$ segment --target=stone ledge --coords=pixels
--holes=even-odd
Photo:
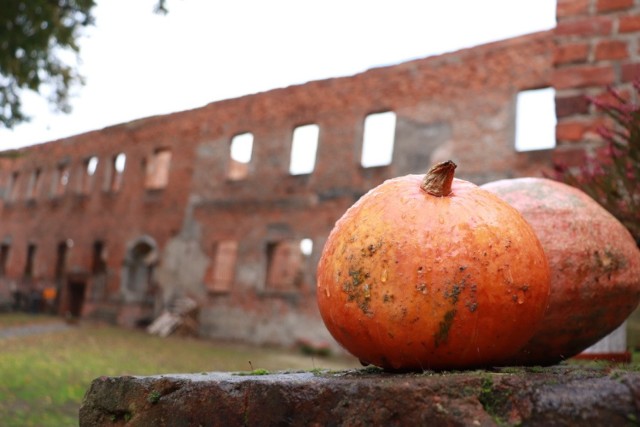
[[[487,426],[516,424],[538,426],[597,425],[636,425],[640,419],[640,373],[621,367],[562,365],[548,368],[507,368],[484,371],[407,374],[386,373],[370,368],[336,372],[275,373],[264,375],[212,373],[139,377],[102,377],[94,380],[86,394],[80,410],[80,426],[265,426],[275,425],[300,426],[440,425]]]

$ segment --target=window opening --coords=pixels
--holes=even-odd
[[[9,256],[10,249],[10,245],[7,243],[2,243],[0,246],[0,276],[4,277],[6,274],[6,269]]]
[[[14,171],[10,176],[9,182],[7,186],[6,195],[7,200],[12,202],[17,200],[18,193],[17,188],[18,190],[18,183],[20,175],[18,171]]]
[[[155,151],[151,161],[146,164],[146,172],[145,187],[152,190],[157,189],[162,189],[166,187],[168,183],[169,173],[172,153],[170,149],[166,148],[162,148]]]
[[[305,238],[300,241],[300,250],[303,255],[307,257],[311,255],[313,251],[313,240],[309,238]]]
[[[59,197],[65,194],[69,182],[70,172],[68,165],[60,165],[57,169],[57,173],[55,185],[54,196]]]
[[[104,242],[99,240],[94,242],[93,247],[92,272],[95,276],[95,274],[105,273],[107,271],[106,254],[106,250]]]
[[[154,288],[153,276],[158,257],[157,245],[153,239],[147,236],[143,236],[135,242],[133,246],[128,249],[125,257],[123,279],[121,283],[121,289],[126,301],[133,302],[133,301],[142,302],[146,304],[152,304],[154,300],[153,292]]]
[[[557,120],[555,112],[555,90],[551,87],[547,88],[523,91],[518,93],[516,103],[515,148],[517,152],[551,149],[555,147],[556,143],[555,133]]]
[[[68,249],[72,246],[71,240],[67,239],[67,240],[59,242],[56,249],[56,258],[54,276],[55,285],[58,293],[62,290],[64,285],[66,274],[66,268]]]
[[[248,174],[249,164],[251,160],[254,137],[252,133],[244,133],[233,136],[230,145],[230,155],[228,171],[227,175],[230,180],[243,180]]]
[[[231,288],[235,279],[235,270],[237,259],[238,242],[234,241],[220,241],[215,246],[214,257],[212,265],[212,270],[209,275],[210,279],[208,285],[208,289],[213,292],[228,292]]]
[[[97,156],[91,156],[86,162],[86,173],[89,177],[94,175],[96,171],[98,166],[99,160]]]
[[[37,168],[39,169],[34,170],[31,176],[27,192],[27,200],[34,200],[39,193],[40,180],[41,174],[41,169]]]
[[[30,279],[33,277],[34,269],[34,263],[37,246],[31,242],[27,247],[27,253],[24,271],[24,276],[26,279]]]
[[[126,163],[126,155],[123,153],[119,153],[115,158],[115,159],[114,163],[116,172],[120,173],[120,174],[124,172],[125,167]]]
[[[319,134],[319,126],[314,124],[307,125],[296,127],[293,132],[289,171],[291,175],[295,175],[308,174],[314,171],[315,165]]]
[[[301,242],[294,240],[283,240],[285,241],[271,242],[267,244],[267,269],[266,288],[270,290],[285,291],[291,291],[298,290],[302,284],[303,278],[303,253],[301,249]]]
[[[361,165],[366,168],[370,167],[383,166],[389,165],[392,160],[394,144],[396,123],[396,114],[390,111],[388,112],[376,113],[368,115],[365,119],[364,124],[363,141],[361,159]]]
[[[79,175],[83,177],[78,182],[78,189],[81,194],[89,194],[93,187],[93,183],[95,174],[98,166],[99,160],[97,156],[93,156],[86,159],[83,164],[84,167],[81,175]]]
[[[56,256],[55,273],[55,278],[57,283],[61,286],[66,272],[66,266],[67,252],[69,247],[67,239],[58,243],[57,248]]]
[[[126,156],[124,153],[120,153],[113,157],[112,162],[110,174],[110,178],[108,187],[108,191],[116,192],[120,190],[122,186],[123,174],[125,169],[126,163]]]
[[[128,282],[129,290],[139,294],[143,293],[148,289],[151,276],[151,266],[148,260],[154,249],[149,244],[141,242],[132,248],[130,255],[132,262],[129,271],[129,280]]]

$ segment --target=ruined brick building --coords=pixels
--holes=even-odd
[[[624,91],[640,73],[640,2],[636,0],[558,0],[556,29],[373,70],[349,77],[324,80],[213,103],[199,109],[143,119],[27,148],[15,159],[4,159],[0,170],[3,199],[0,214],[0,294],[56,289],[56,312],[103,319],[129,327],[152,319],[162,307],[180,295],[188,295],[200,304],[200,332],[207,337],[288,344],[300,338],[316,341],[329,339],[315,306],[315,266],[332,224],[358,197],[387,178],[410,173],[423,173],[436,159],[451,158],[459,164],[458,176],[479,184],[499,178],[542,174],[554,161],[579,162],[581,152],[597,143],[594,128],[600,120],[583,96],[601,94],[609,83]],[[518,152],[514,145],[518,93],[547,87],[555,88],[557,125],[554,149]],[[382,164],[362,162],[368,123],[385,116],[395,122],[391,160]],[[299,171],[290,168],[292,150],[300,149],[297,136],[311,135],[316,154]],[[252,147],[250,158],[236,159],[231,151],[235,143]]]

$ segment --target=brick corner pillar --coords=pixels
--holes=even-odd
[[[554,31],[555,49],[552,83],[556,91],[556,113],[558,121],[556,131],[557,147],[557,156],[573,157],[576,162],[575,154],[596,146],[600,141],[596,130],[605,120],[588,101],[587,97],[599,98],[607,95],[607,86],[611,87],[623,94],[631,96],[633,80],[640,78],[640,2],[633,0],[557,0],[557,25]]]

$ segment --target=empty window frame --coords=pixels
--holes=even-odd
[[[24,278],[29,279],[33,277],[34,273],[34,268],[35,258],[37,247],[34,243],[29,243],[27,246],[27,251],[24,272]]]
[[[315,124],[310,124],[297,127],[293,131],[290,162],[289,171],[291,175],[295,175],[310,174],[315,168],[316,157],[319,135],[319,126]]]
[[[163,189],[168,185],[170,168],[172,153],[169,148],[161,148],[156,150],[149,162],[147,162],[146,167],[145,188],[151,190],[156,190]]]
[[[303,256],[308,257],[313,253],[313,240],[309,238],[305,238],[300,241],[300,250]]]
[[[99,161],[98,156],[92,156],[85,159],[83,163],[83,167],[80,175],[82,178],[78,180],[78,192],[81,194],[89,194],[93,188],[93,185]]]
[[[235,272],[237,259],[238,241],[224,240],[216,243],[214,250],[214,256],[207,284],[208,290],[212,292],[228,292],[231,288],[235,279]]]
[[[62,164],[57,167],[56,172],[54,175],[54,179],[52,183],[52,197],[60,197],[64,195],[68,186],[69,181],[70,177],[70,167],[66,164]]]
[[[32,172],[28,185],[26,196],[27,200],[32,200],[36,199],[38,195],[40,190],[40,186],[42,171],[39,167]]]
[[[311,255],[313,248],[313,243],[311,239],[306,238],[301,240],[285,240],[267,243],[267,265],[266,290],[285,291],[294,291],[299,290],[302,285],[304,278],[305,259]]]
[[[6,188],[5,199],[9,202],[13,202],[17,200],[18,196],[18,187],[20,174],[17,170],[10,174]]]
[[[9,243],[5,242],[0,245],[0,277],[4,277],[6,274],[7,264],[11,247]]]
[[[361,158],[361,165],[366,168],[370,167],[385,166],[390,164],[392,160],[393,154],[396,124],[396,114],[391,111],[371,114],[365,118],[364,123],[363,140]]]
[[[68,251],[71,245],[69,240],[65,240],[58,243],[56,252],[55,275],[55,280],[60,283],[63,279],[66,273],[66,267]]]
[[[550,149],[554,148],[556,144],[556,125],[557,121],[555,111],[555,92],[553,88],[542,88],[544,89],[527,90],[518,93],[516,103],[515,146],[516,151],[521,152],[526,151]]]
[[[250,161],[251,161],[254,137],[252,133],[243,133],[234,136],[230,143],[230,149],[229,164],[227,172],[228,179],[233,180],[240,180],[245,179],[248,174]]]
[[[103,241],[99,240],[95,240],[93,244],[93,254],[92,258],[91,271],[92,275],[102,274],[107,272],[106,251],[106,247]]]
[[[123,176],[126,164],[126,153],[120,153],[112,157],[110,168],[107,174],[106,185],[106,190],[112,192],[118,192],[122,186]]]

